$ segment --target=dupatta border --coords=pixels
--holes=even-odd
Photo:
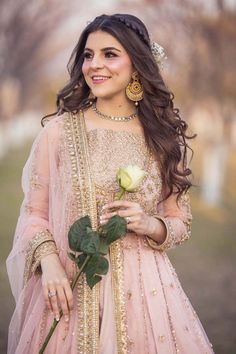
[[[92,181],[90,170],[87,142],[83,123],[81,119],[81,113],[79,116],[71,113],[65,115],[64,125],[67,149],[69,153],[71,165],[72,181],[72,187],[76,201],[78,213],[78,218],[89,214],[92,224],[93,229],[97,227],[97,214],[95,190]],[[79,279],[77,287],[77,313],[78,319],[77,342],[77,350],[78,354],[99,354],[99,282],[91,290],[86,282],[86,278],[83,273]]]
[[[78,114],[67,114],[65,120],[65,128],[67,145],[71,160],[72,174],[72,186],[75,193],[78,210],[80,210],[82,215],[90,215],[93,229],[97,229],[97,210],[95,185],[92,178],[87,137],[86,128],[83,112],[81,110]],[[78,340],[77,345],[78,353],[83,354],[99,354],[99,282],[94,286],[92,290],[86,285],[86,278],[84,276],[79,279],[77,291],[78,310]],[[110,257],[112,269],[112,284],[114,303],[118,354],[128,354],[128,343],[124,288],[122,255],[120,239],[110,246]]]

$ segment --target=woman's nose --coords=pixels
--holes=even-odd
[[[104,65],[103,61],[101,57],[97,56],[94,55],[94,56],[91,61],[90,64],[91,68],[95,68],[94,69],[98,68],[102,68]]]

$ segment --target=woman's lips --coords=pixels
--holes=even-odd
[[[111,78],[107,76],[92,76],[92,80],[93,84],[100,84],[105,82],[109,79]]]

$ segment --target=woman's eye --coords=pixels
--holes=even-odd
[[[92,54],[88,52],[85,52],[84,54],[84,58],[87,59],[91,59],[92,58]]]
[[[105,55],[105,57],[110,58],[116,57],[118,56],[114,53],[109,51],[110,52],[106,52]]]

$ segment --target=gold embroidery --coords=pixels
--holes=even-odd
[[[130,300],[132,296],[132,292],[130,290],[127,292],[128,300]]]
[[[149,245],[154,249],[161,251],[165,251],[178,245],[179,245],[190,238],[191,234],[192,215],[191,214],[190,201],[189,192],[186,193],[180,196],[179,207],[182,208],[186,216],[185,215],[185,220],[183,220],[183,222],[186,228],[186,232],[179,238],[176,237],[171,222],[167,219],[169,218],[162,217],[159,215],[152,215],[156,218],[160,220],[164,223],[166,228],[167,234],[166,238],[163,243],[160,244],[148,236],[146,234],[146,239]]]
[[[34,261],[34,254],[38,246],[47,241],[54,241],[53,237],[49,230],[43,230],[41,231],[36,233],[32,239],[30,241],[26,251],[26,258],[24,271],[23,284],[24,284],[24,286],[31,276],[33,271],[32,268]]]
[[[41,274],[41,259],[45,256],[51,254],[57,253],[58,254],[59,252],[56,247],[54,240],[50,240],[44,242],[38,246],[34,253],[34,255],[32,263],[32,273],[39,274]]]
[[[159,277],[162,288],[162,290],[165,302],[167,315],[168,320],[172,338],[174,343],[176,353],[180,352],[179,351],[179,349],[176,336],[175,333],[172,317],[169,308],[168,303],[164,286],[160,269],[156,252],[154,252],[155,261]],[[165,340],[165,336],[163,335],[161,336],[160,335],[158,339],[162,341]],[[160,339],[162,338],[159,338],[162,337],[163,340]]]
[[[137,238],[136,240],[138,247],[137,251],[138,265],[138,272],[139,290],[141,298],[141,308],[143,319],[142,317],[142,322],[144,327],[143,332],[143,342],[145,343],[145,347],[149,348],[148,347],[148,333],[147,318],[147,314],[145,310],[145,304],[144,293],[145,293],[143,281],[142,262],[141,251],[140,242],[140,238]]]
[[[157,294],[157,289],[153,288],[151,292],[154,296],[155,295]]]
[[[118,354],[124,354],[128,353],[128,348],[127,328],[125,308],[124,282],[123,275],[123,264],[121,256],[121,246],[120,244],[121,240],[119,240],[110,245],[110,256],[112,267],[112,285],[114,300],[115,317],[116,323],[117,338]]]
[[[144,210],[150,214],[155,214],[156,210],[156,206],[160,198],[162,187],[161,177],[158,164],[153,154],[145,144],[145,139],[140,135],[134,134],[131,132],[116,131],[103,129],[91,130],[87,133],[92,165],[92,170],[95,183],[99,210],[101,205],[114,199],[114,195],[119,189],[116,179],[116,171],[121,165],[136,164],[148,172],[146,176],[142,181],[138,189],[135,193],[126,193],[124,199],[135,202],[139,202]]]
[[[155,249],[160,251],[164,251],[174,246],[175,242],[174,232],[171,223],[167,220],[169,219],[159,216],[155,216],[154,214],[154,217],[162,221],[165,225],[167,234],[165,240],[160,244],[148,236],[146,235],[147,242],[148,242],[151,247]]]
[[[186,240],[190,239],[191,233],[192,217],[190,203],[190,198],[189,191],[185,192],[187,193],[181,195],[179,205],[180,203],[180,207],[184,208],[187,215],[185,221],[183,221],[185,225],[187,232],[181,236],[181,238],[178,244],[180,244]]]
[[[164,342],[165,338],[166,339],[164,335],[159,335],[158,338],[160,342]]]
[[[71,164],[72,182],[72,187],[75,197],[78,217],[89,215],[94,229],[97,227],[97,214],[95,188],[91,177],[90,166],[85,125],[84,118],[81,112],[79,115],[69,114],[65,116],[65,124],[64,126],[68,152],[69,152]],[[89,354],[97,354],[99,349],[99,283],[94,286],[92,290],[87,286],[85,275],[84,275],[78,280],[77,294],[78,330],[78,340],[77,345],[78,353]]]

